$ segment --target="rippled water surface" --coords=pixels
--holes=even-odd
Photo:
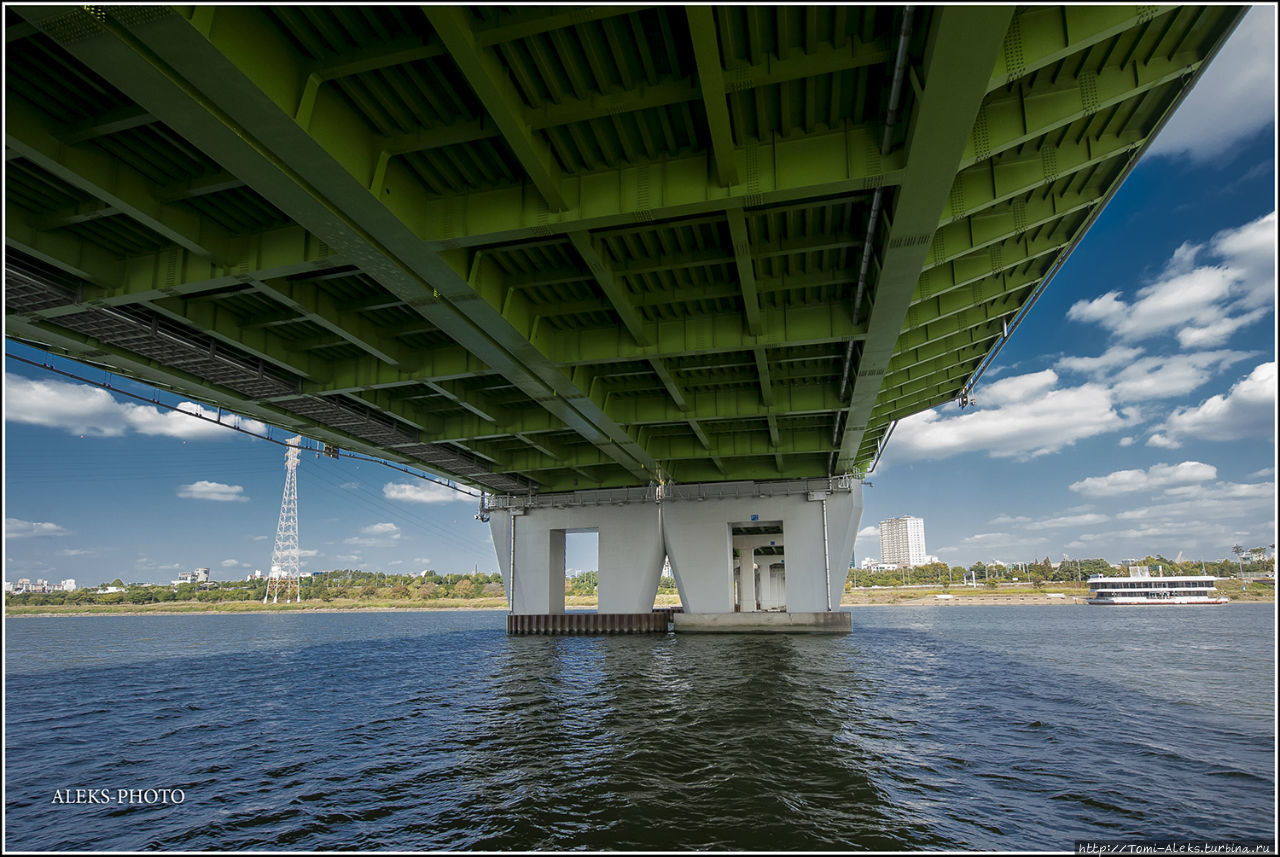
[[[499,612],[23,618],[6,621],[6,847],[25,850],[398,849],[402,850],[737,849],[754,850],[1069,850],[1078,838],[1271,839],[1274,822],[1274,610],[1269,604],[1217,608],[959,607],[857,608],[849,636],[507,637]],[[67,789],[183,789],[181,805],[59,804],[54,793]]]

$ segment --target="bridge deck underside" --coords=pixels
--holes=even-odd
[[[1243,11],[1243,7],[376,7],[130,7],[6,6],[6,335],[349,449],[383,456],[494,492],[813,476],[867,469],[895,420],[956,398],[1078,240]]]

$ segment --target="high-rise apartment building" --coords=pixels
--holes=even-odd
[[[881,561],[887,564],[918,566],[927,564],[929,560],[926,550],[923,519],[911,515],[885,520],[880,523]]]

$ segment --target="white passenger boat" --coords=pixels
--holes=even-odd
[[[1095,605],[1148,605],[1225,604],[1230,599],[1218,595],[1215,585],[1216,578],[1210,575],[1188,576],[1151,576],[1147,566],[1130,566],[1126,577],[1093,576],[1088,579],[1091,596],[1087,603]]]

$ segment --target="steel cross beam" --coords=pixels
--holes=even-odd
[[[1014,8],[945,6],[935,11],[941,17],[927,51],[920,94],[907,145],[907,168],[891,215],[892,227],[882,241],[884,251],[874,294],[869,330],[857,369],[835,470],[848,472],[861,462],[858,455],[887,369],[895,353],[898,336],[917,285],[918,276],[938,226],[938,216],[951,190],[969,135],[982,104],[995,60],[1001,49]]]
[[[78,10],[24,6],[21,13],[38,25],[58,16],[81,15],[93,34],[66,47],[128,95],[192,139],[200,139],[208,152],[280,208],[356,262],[384,286],[489,365],[504,372],[535,401],[540,402],[638,478],[652,479],[658,464],[557,369],[538,356],[450,265],[432,254],[403,224],[344,170],[334,168],[312,138],[268,97],[280,88],[260,77],[261,90],[232,59],[245,48],[233,38],[221,44],[230,57],[209,39],[236,29],[216,27],[218,17],[253,14],[241,7],[199,8],[190,22],[173,13],[149,19],[123,12],[123,21],[109,14],[105,25]]]

